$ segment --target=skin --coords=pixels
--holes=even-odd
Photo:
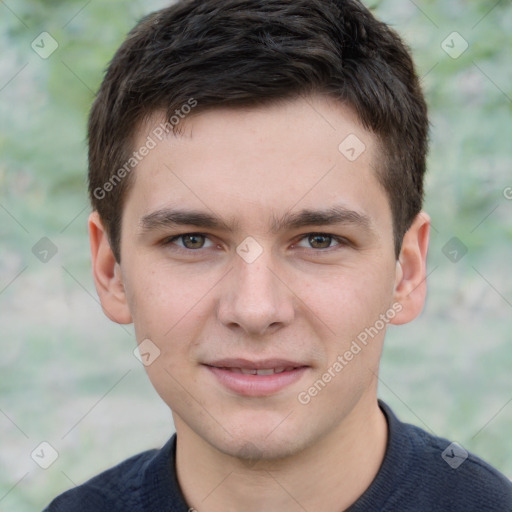
[[[116,263],[100,218],[94,211],[89,220],[94,278],[104,311],[116,323],[134,323],[138,342],[148,338],[160,349],[160,356],[146,369],[155,388],[172,410],[178,438],[176,463],[179,482],[188,504],[200,512],[320,510],[338,512],[356,501],[374,479],[383,460],[387,438],[387,423],[377,404],[377,375],[385,332],[384,328],[305,405],[297,399],[348,350],[358,335],[371,326],[395,304],[401,309],[388,323],[403,324],[419,315],[425,300],[425,271],[430,222],[426,213],[419,214],[405,236],[399,259],[395,259],[389,199],[375,176],[379,157],[375,136],[362,127],[352,109],[326,97],[314,96],[251,109],[214,109],[186,118],[178,135],[169,135],[139,163],[122,213],[121,264]],[[299,379],[277,392],[261,396],[243,396],[225,387],[203,363],[226,357],[251,359],[282,358],[300,362],[306,366]],[[367,223],[351,222],[271,229],[274,220],[306,209],[323,210],[337,206],[361,215]],[[144,230],[142,219],[161,209],[178,207],[218,216],[226,225],[213,228],[162,223]],[[349,161],[337,148],[349,134],[355,134],[367,147],[355,161]],[[250,235],[263,251],[256,260],[248,264],[235,250]],[[161,119],[156,114],[151,122],[138,130],[137,148]],[[172,238],[189,233],[204,233],[206,238]],[[310,233],[326,233],[333,237],[311,238]]]

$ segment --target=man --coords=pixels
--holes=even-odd
[[[52,501],[47,511],[326,511],[512,511],[512,485],[503,475],[458,445],[400,422],[377,396],[378,368],[387,324],[406,324],[421,312],[425,298],[426,259],[430,224],[428,215],[421,211],[428,125],[426,107],[410,55],[398,36],[356,0],[183,0],[144,19],[131,33],[113,58],[91,112],[89,128],[89,185],[93,209],[89,225],[95,283],[105,314],[116,323],[134,323],[141,354],[155,389],[172,410],[176,433],[162,449],[139,454]]]

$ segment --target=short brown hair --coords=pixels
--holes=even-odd
[[[173,5],[147,16],[131,31],[112,59],[91,110],[89,121],[89,193],[93,209],[97,210],[105,226],[116,261],[120,261],[120,239],[123,202],[133,177],[126,165],[133,150],[133,138],[142,121],[158,111],[166,112],[167,125],[172,127],[176,111],[193,100],[195,113],[217,107],[256,106],[309,93],[325,94],[353,107],[363,125],[377,136],[384,154],[377,176],[388,195],[393,219],[395,253],[398,258],[403,237],[422,205],[428,130],[427,108],[409,51],[396,33],[385,24],[379,21],[358,0],[180,0]]]

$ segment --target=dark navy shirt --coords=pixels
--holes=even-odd
[[[512,482],[480,458],[466,452],[463,448],[445,439],[434,436],[415,426],[400,422],[387,405],[380,401],[380,405],[387,419],[389,430],[387,447],[384,460],[376,477],[370,486],[347,511],[354,512],[512,512]],[[178,483],[175,468],[176,434],[162,448],[141,453],[98,475],[82,485],[68,491],[55,499],[43,512],[188,512],[190,508],[185,501]]]

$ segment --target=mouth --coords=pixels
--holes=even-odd
[[[298,368],[291,366],[292,367],[267,368],[259,369],[243,368],[225,367],[221,367],[221,369],[235,373],[241,373],[247,375],[270,375],[275,374],[282,373],[286,371],[292,371]]]
[[[203,364],[214,376],[219,383],[224,387],[237,394],[245,396],[269,396],[277,393],[302,378],[309,366],[295,361],[279,359],[256,361],[252,361],[245,359],[225,359]]]

